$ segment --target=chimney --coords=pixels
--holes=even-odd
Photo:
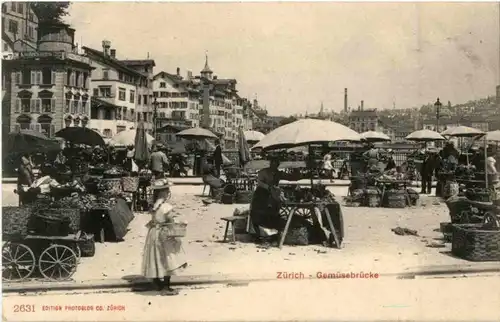
[[[110,55],[111,57],[116,59],[116,49],[111,49],[110,51]]]
[[[344,112],[348,112],[348,90],[346,87],[344,90]]]
[[[365,101],[361,100],[360,110],[363,111],[364,109],[364,102]]]
[[[181,68],[177,67],[176,72],[177,76],[180,76],[180,69]]]
[[[187,71],[187,79],[190,80],[193,78],[192,71]]]
[[[110,52],[111,42],[107,40],[103,40],[102,42],[103,52],[105,56],[109,56],[110,54]]]

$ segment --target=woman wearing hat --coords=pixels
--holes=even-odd
[[[171,205],[167,201],[169,194],[169,182],[165,179],[161,179],[156,181],[153,186],[155,203],[151,212],[152,220],[146,225],[149,229],[147,235],[143,253],[142,274],[148,278],[152,278],[156,288],[159,291],[165,291],[167,295],[176,295],[179,293],[170,287],[170,277],[188,265],[184,258],[184,252],[180,237],[171,237],[166,234],[166,224],[176,222],[176,216]]]
[[[260,230],[259,227],[275,229],[279,231],[284,227],[284,220],[279,216],[280,204],[280,195],[281,191],[278,187],[280,180],[296,181],[301,178],[294,175],[289,175],[278,170],[281,161],[276,157],[272,157],[270,160],[270,166],[259,171],[257,181],[257,187],[253,195],[250,207],[250,218],[258,235]]]

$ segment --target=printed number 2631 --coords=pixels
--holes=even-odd
[[[35,306],[33,305],[27,305],[21,304],[23,305],[14,305],[14,313],[20,313],[31,312],[35,312]]]

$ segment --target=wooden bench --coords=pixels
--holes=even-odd
[[[230,224],[231,226],[231,232],[232,242],[234,242],[236,241],[235,236],[235,222],[239,220],[246,220],[246,217],[244,216],[233,216],[229,217],[222,217],[221,220],[226,221],[226,225],[225,230],[223,242],[226,242],[227,237],[229,228]]]

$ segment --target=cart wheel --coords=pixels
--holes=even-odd
[[[78,261],[77,256],[72,249],[64,245],[54,244],[43,251],[39,259],[39,268],[40,272],[45,278],[53,280],[61,280],[70,278],[76,270]]]
[[[2,246],[2,280],[7,281],[27,279],[34,272],[36,265],[35,255],[29,247],[23,244],[13,243],[8,242]]]

